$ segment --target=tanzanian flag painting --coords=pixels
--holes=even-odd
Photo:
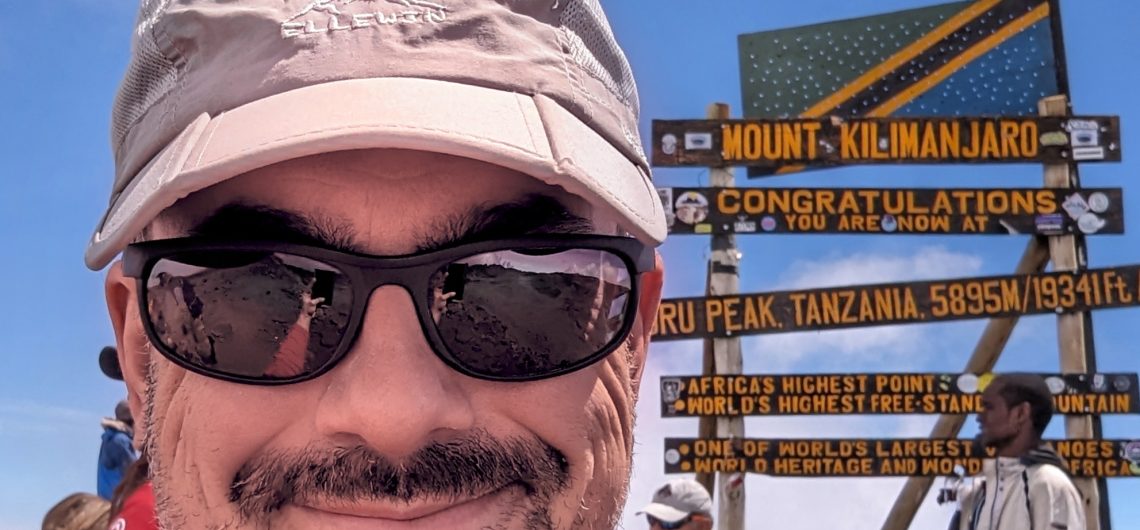
[[[1056,0],[980,0],[944,4],[854,19],[739,35],[743,116],[748,118],[929,116],[1036,115],[1039,98],[1068,92]],[[751,168],[749,176],[772,174],[773,169]]]

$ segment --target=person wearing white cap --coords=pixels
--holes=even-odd
[[[616,526],[630,477],[635,403],[664,277],[656,248],[666,236],[665,218],[639,135],[638,94],[630,68],[597,0],[142,0],[129,64],[111,115],[115,168],[109,204],[85,252],[88,267],[108,270],[105,291],[131,408],[139,421],[136,438],[147,453],[161,527],[181,530],[274,528],[605,529]]]
[[[678,478],[669,481],[655,492],[652,502],[640,511],[638,515],[645,514],[651,530],[711,530],[713,526],[712,509],[712,500],[707,490],[698,482],[692,479]]]

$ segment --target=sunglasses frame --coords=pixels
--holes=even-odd
[[[357,340],[371,295],[378,287],[397,284],[411,295],[420,326],[435,355],[451,368],[465,375],[483,380],[509,382],[535,381],[560,376],[586,367],[612,353],[627,338],[637,314],[640,291],[640,275],[655,269],[655,248],[629,237],[569,234],[555,234],[483,241],[458,245],[422,253],[386,257],[334,250],[329,248],[277,241],[225,240],[192,237],[160,240],[133,244],[124,249],[122,270],[125,276],[136,279],[140,317],[151,344],[170,361],[190,371],[207,377],[238,383],[268,386],[292,384],[314,379],[328,372],[344,359]],[[159,337],[149,314],[147,282],[155,265],[162,259],[208,251],[246,251],[289,254],[316,260],[336,268],[349,282],[353,296],[350,316],[343,336],[329,360],[310,373],[283,379],[269,379],[218,372],[192,363],[166,347]],[[516,250],[571,250],[576,249],[607,251],[621,259],[630,273],[631,287],[622,326],[607,345],[598,352],[552,372],[518,377],[495,376],[477,373],[464,367],[452,354],[440,336],[427,301],[432,275],[452,262],[483,253]]]
[[[681,528],[693,520],[693,514],[688,515],[679,521],[671,523],[662,520],[649,514],[646,514],[648,524],[652,528],[655,524],[664,530],[676,530]]]

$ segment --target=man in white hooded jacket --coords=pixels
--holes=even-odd
[[[1050,391],[1041,377],[1028,374],[1012,374],[996,377],[982,394],[983,411],[978,415],[981,443],[996,450],[996,458],[985,461],[982,474],[969,489],[960,493],[961,512],[955,515],[955,524],[950,527],[957,530],[1084,530],[1086,526],[1082,498],[1070,479],[1065,464],[1052,448],[1040,440],[1053,414],[1053,401]]]

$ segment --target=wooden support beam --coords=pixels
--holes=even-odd
[[[1018,316],[990,319],[963,371],[965,373],[984,373],[992,370],[1019,320]],[[908,529],[919,507],[925,498],[934,481],[934,477],[910,477],[904,485],[881,530],[904,530]],[[1013,274],[1029,274],[1043,271],[1049,260],[1048,245],[1036,238],[1030,240]],[[956,438],[966,420],[966,415],[941,415],[931,431],[930,438]]]

